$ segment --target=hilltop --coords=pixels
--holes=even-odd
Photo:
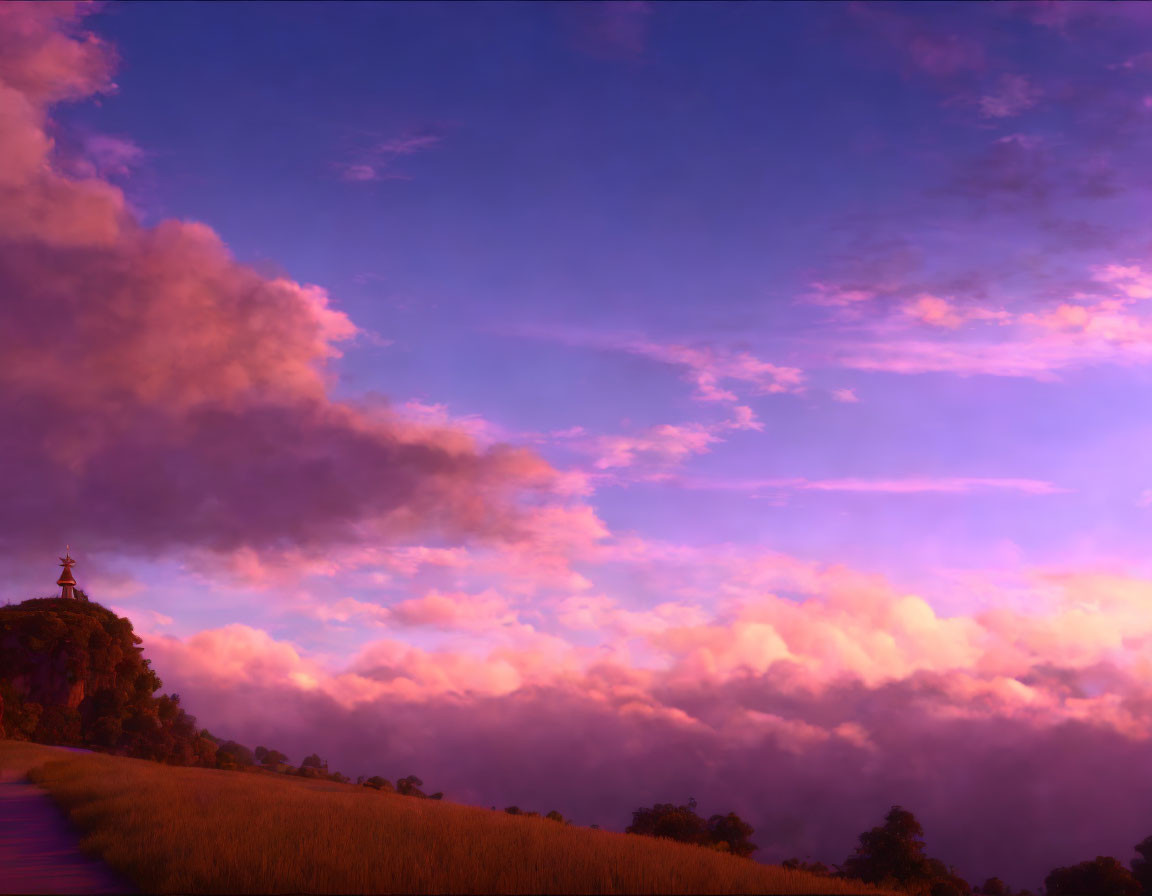
[[[215,749],[196,727],[196,720],[181,708],[178,696],[156,694],[163,684],[142,654],[141,639],[134,633],[131,622],[93,601],[57,597],[26,600],[19,604],[0,607],[0,736],[46,743],[88,747],[180,765],[208,761]]]

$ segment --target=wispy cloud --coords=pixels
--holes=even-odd
[[[1069,490],[1044,480],[1013,477],[979,477],[910,476],[881,478],[851,477],[819,479],[793,478],[746,479],[724,480],[678,478],[668,482],[682,487],[744,492],[751,494],[767,491],[815,491],[904,495],[937,493],[942,494],[963,494],[985,491],[1012,491],[1034,495],[1050,495],[1064,493]]]
[[[557,11],[575,49],[592,56],[604,59],[634,60],[642,58],[646,52],[650,35],[651,19],[655,12],[653,4],[644,0],[613,0],[609,2],[586,2],[580,1],[561,4]]]
[[[981,97],[978,104],[982,115],[986,118],[1002,119],[1016,116],[1035,105],[1042,94],[1039,88],[1035,87],[1025,75],[1006,74],[1002,77],[996,90]]]
[[[335,163],[336,169],[343,180],[351,182],[372,182],[386,180],[411,180],[410,175],[397,169],[395,164],[398,159],[433,149],[443,141],[443,135],[435,132],[412,132],[378,142],[356,154],[353,160]]]

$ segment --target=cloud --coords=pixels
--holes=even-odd
[[[753,393],[759,395],[803,392],[805,376],[801,369],[765,361],[749,352],[706,343],[690,345],[686,344],[657,342],[640,336],[590,332],[575,330],[552,331],[535,328],[526,328],[518,331],[523,335],[556,341],[572,345],[626,353],[682,369],[684,378],[695,386],[694,398],[701,401],[736,404],[740,399],[733,390],[737,385],[750,386]]]
[[[683,478],[674,481],[682,487],[758,493],[768,490],[864,493],[904,495],[933,493],[942,494],[963,494],[991,490],[1012,491],[1035,495],[1047,495],[1063,493],[1068,490],[1047,481],[1025,478],[1001,477],[955,477],[909,476],[910,477],[874,478],[850,477],[822,479],[788,478],[745,480],[718,480]]]
[[[1026,76],[1007,74],[1002,76],[998,89],[994,92],[980,97],[979,104],[981,115],[987,118],[1003,119],[1016,116],[1035,105],[1041,96],[1041,91],[1030,83]]]
[[[644,433],[633,436],[621,435],[600,437],[597,441],[601,453],[594,465],[599,469],[609,469],[631,466],[641,459],[662,464],[676,464],[693,455],[706,453],[714,443],[721,441],[712,429],[702,424],[691,424],[679,425],[663,424],[652,427]]]
[[[934,295],[922,295],[902,306],[903,316],[933,328],[956,331],[954,338],[932,340],[909,334],[891,321],[874,320],[870,328],[879,338],[874,341],[860,340],[837,348],[838,362],[847,367],[907,374],[938,372],[965,375],[990,375],[1055,380],[1061,370],[1099,364],[1140,365],[1152,362],[1152,316],[1144,304],[1152,295],[1152,277],[1138,264],[1112,264],[1093,266],[1081,292],[1073,292],[1073,299],[1036,310],[1012,311],[960,305]],[[1000,338],[991,338],[987,329],[973,333],[968,325],[994,323]]]
[[[874,492],[898,494],[925,493],[965,493],[987,489],[1017,491],[1030,494],[1054,494],[1067,491],[1046,481],[1023,478],[967,477],[911,477],[898,479],[873,479],[847,478],[816,480],[805,480],[793,487],[808,490],[858,492]]]
[[[557,10],[574,48],[591,56],[604,59],[633,60],[642,58],[646,52],[650,36],[651,18],[654,13],[654,6],[645,0],[613,0],[613,2],[575,2],[564,4]]]
[[[728,601],[707,608],[681,599],[633,609],[599,592],[556,603],[555,618],[574,634],[572,643],[520,624],[516,641],[484,651],[421,649],[388,640],[374,641],[333,667],[252,627],[232,625],[181,639],[158,634],[148,639],[147,655],[216,734],[275,745],[293,755],[318,751],[347,774],[419,774],[451,798],[481,805],[519,803],[620,830],[634,807],[695,794],[707,812],[737,811],[753,823],[766,862],[799,853],[838,863],[894,801],[913,809],[926,826],[930,850],[973,880],[995,875],[1033,887],[1049,868],[1095,852],[1120,855],[1149,832],[1140,793],[1130,782],[1152,772],[1145,741],[1152,732],[1152,689],[1148,687],[1151,581],[1096,573],[1050,573],[1031,576],[1026,612],[1000,607],[971,615],[946,616],[881,578],[838,567],[816,567],[770,556],[733,563],[725,550],[692,550],[648,544],[628,552],[638,563],[662,566],[671,558],[729,569]],[[422,622],[456,622],[466,595],[445,595],[443,615],[429,602],[416,612]],[[493,618],[503,623],[501,601],[488,594]],[[788,598],[773,592],[770,580],[799,593]]]
[[[0,160],[0,418],[0,465],[22,472],[0,487],[0,541],[8,551],[59,541],[97,549],[161,552],[178,547],[230,552],[245,547],[280,552],[439,530],[451,537],[483,536],[519,538],[515,495],[525,490],[544,495],[555,475],[546,462],[526,451],[496,444],[482,449],[463,428],[405,419],[384,404],[356,405],[331,399],[332,362],[359,330],[321,288],[261,274],[237,262],[217,235],[202,223],[172,220],[144,228],[127,210],[121,190],[97,176],[75,177],[58,171],[47,131],[49,103],[110,88],[111,57],[103,43],[80,29],[86,6],[9,4],[0,9]]]
[[[831,394],[834,400],[843,403],[858,403],[859,399],[853,388],[839,388],[832,390]]]
[[[933,23],[914,15],[906,15],[894,9],[873,4],[853,3],[847,6],[854,22],[872,41],[873,46],[885,48],[885,60],[898,59],[911,74],[942,80],[948,80],[982,70],[986,65],[984,47],[974,39],[960,34],[942,31]]]
[[[427,131],[406,133],[396,137],[383,140],[359,152],[354,160],[336,163],[335,167],[342,179],[351,182],[374,182],[384,180],[411,180],[410,176],[394,168],[397,159],[432,149],[443,141],[443,134]]]
[[[403,601],[390,607],[390,617],[400,623],[410,626],[427,626],[445,629],[464,629],[476,631],[488,630],[513,623],[515,618],[507,601],[499,594],[490,590],[481,594],[446,593],[433,590],[421,597]]]
[[[949,186],[953,193],[984,203],[998,203],[1011,209],[1035,210],[1045,208],[1055,199],[1083,199],[1100,200],[1113,198],[1121,191],[1109,155],[1098,152],[1084,153],[1056,146],[1049,140],[1034,134],[1015,133],[998,138],[979,153],[961,163]]]

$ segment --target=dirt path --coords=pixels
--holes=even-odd
[[[79,836],[63,813],[56,807],[46,792],[12,774],[0,771],[0,894],[93,894],[134,892],[132,887],[99,862],[83,854],[79,847]]]

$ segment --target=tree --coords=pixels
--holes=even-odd
[[[316,754],[310,754],[304,758],[301,764],[301,768],[309,768],[322,769],[327,767],[327,763]]]
[[[556,810],[551,810],[544,817],[547,819],[563,823],[568,823],[560,812]]]
[[[707,822],[707,831],[709,838],[713,844],[726,844],[727,850],[736,855],[747,857],[759,847],[747,839],[754,833],[754,829],[733,812],[726,815],[712,815]]]
[[[406,777],[399,779],[396,784],[396,790],[398,794],[423,798],[427,796],[419,789],[423,786],[423,781],[415,775],[410,775]]]
[[[923,829],[912,813],[898,806],[893,806],[887,814],[884,824],[861,834],[855,851],[840,867],[844,875],[875,884],[887,880],[904,884],[924,877],[927,858],[924,852]]]
[[[216,760],[218,768],[241,768],[255,765],[255,758],[251,750],[244,746],[233,741],[227,741],[216,750]]]
[[[983,896],[1011,896],[1011,892],[1008,886],[1002,880],[997,877],[990,877],[975,891]]]
[[[378,790],[393,791],[394,789],[390,781],[382,776],[371,776],[363,781],[364,786]]]
[[[657,804],[649,808],[640,808],[634,811],[632,823],[626,828],[626,832],[689,843],[704,844],[710,841],[706,821],[694,812],[695,800],[690,800],[688,805]]]
[[[1152,836],[1148,836],[1134,847],[1138,855],[1131,861],[1131,868],[1134,878],[1140,883],[1144,896],[1152,896]]]
[[[263,756],[259,755],[259,748],[256,752],[256,758],[260,763],[266,767],[274,767],[288,763],[288,757],[280,751],[274,749],[266,750]]]
[[[939,860],[928,857],[924,852],[923,829],[912,813],[899,806],[893,806],[885,817],[885,823],[861,834],[859,845],[840,867],[842,876],[857,878],[867,883],[895,886],[914,892],[940,896],[960,896],[971,892],[970,886],[952,869]]]
[[[1142,885],[1123,864],[1113,857],[1097,856],[1094,860],[1082,862],[1073,866],[1055,868],[1045,879],[1045,888],[1048,896],[1141,896]]]

